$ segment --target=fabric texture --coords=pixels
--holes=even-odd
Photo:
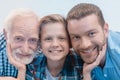
[[[100,68],[99,66],[94,69],[92,73],[92,80],[119,80],[120,78],[120,32],[117,32],[109,31],[108,41],[107,46],[106,55],[106,59],[105,65],[102,70],[101,66]]]
[[[75,54],[71,54],[71,53],[67,55],[64,65],[63,69],[61,71],[56,77],[58,77],[58,80],[81,80],[81,77],[80,76],[82,68],[81,69],[82,63],[80,57]],[[25,80],[46,80],[46,75],[45,71],[46,65],[46,57],[42,54],[38,56],[36,60],[34,60],[34,62],[26,67],[28,68],[26,77],[27,79]]]
[[[9,76],[16,77],[18,72],[16,68],[9,63],[6,51],[6,40],[3,32],[1,32],[0,35],[0,76]]]

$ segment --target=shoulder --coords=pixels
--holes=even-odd
[[[8,62],[6,52],[6,41],[4,35],[4,33],[2,31],[0,34],[0,61],[1,63],[0,64],[4,64],[2,63],[6,61]],[[6,62],[5,64],[7,64]]]
[[[120,32],[115,31],[117,32],[113,31],[109,31],[108,40],[109,41],[113,42],[116,43],[114,42],[118,43],[119,42],[120,44],[120,37],[119,39],[120,35]]]
[[[120,32],[110,31],[109,30],[108,41],[108,47],[111,49],[120,48]]]
[[[28,64],[27,67],[30,71],[34,70],[36,67],[37,69],[42,67],[45,66],[46,62],[46,57],[41,53],[37,56],[36,56],[32,62],[33,63]]]
[[[4,49],[6,45],[6,40],[3,32],[1,32],[0,35],[0,49],[1,51],[3,47]]]
[[[82,67],[83,63],[83,62],[79,55],[78,55],[74,52],[70,53],[69,54],[66,58],[66,60],[65,64],[67,64],[68,68],[66,68],[70,70],[68,71],[76,72],[81,72]],[[74,70],[75,70],[76,71],[74,71]]]
[[[63,74],[62,79],[66,79],[69,80],[69,79],[71,80],[75,79],[73,80],[78,80],[80,78],[80,74],[82,70],[81,71],[80,65],[83,63],[79,63],[80,58],[79,58],[78,54],[77,56],[75,52],[75,54],[73,53],[69,53],[66,58],[66,61],[65,61],[63,69],[62,68]],[[81,62],[81,61],[80,60],[80,62]]]
[[[38,65],[45,61],[46,59],[46,57],[42,54],[44,53],[41,53],[37,54],[37,55],[32,62],[32,63],[29,64],[31,65]]]
[[[120,64],[120,62],[118,61],[120,57],[120,32],[116,32],[110,31],[108,38],[107,51],[108,52],[110,56],[113,61],[115,60],[116,62]]]
[[[71,61],[74,65],[75,66],[82,66],[83,62],[79,55],[78,55],[74,52],[73,52],[69,54],[69,57]]]
[[[41,52],[33,61],[33,62],[27,65],[26,78],[26,80],[34,80],[34,77],[40,79],[40,75],[44,72],[46,64],[46,58]]]

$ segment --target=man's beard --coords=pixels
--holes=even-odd
[[[14,49],[12,53],[13,57],[14,58],[16,58],[14,59],[20,62],[20,63],[27,64],[31,63],[33,59],[35,56],[35,52],[34,51],[30,49],[28,53],[29,54],[25,54],[30,56],[25,56],[24,55],[20,49],[15,49],[15,51]],[[20,54],[21,56],[22,54],[23,56],[24,57],[19,56]]]
[[[93,56],[96,56],[92,59],[94,60],[88,61],[87,62],[83,60],[85,59],[80,55],[81,59],[88,64],[90,64],[96,61],[97,58],[100,53],[100,52],[105,44],[106,44],[106,43],[105,39],[100,46],[100,43],[99,45],[97,44],[91,45],[95,47],[92,49],[92,53],[93,51],[96,52],[96,55]],[[76,51],[80,53],[80,52],[84,50],[77,50],[79,51]]]

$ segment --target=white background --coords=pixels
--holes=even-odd
[[[109,27],[111,30],[120,31],[120,0],[0,0],[0,31],[2,31],[3,27],[3,22],[5,18],[9,13],[12,9],[23,8],[29,8],[36,12],[40,17],[42,17],[48,14],[57,13],[58,13],[64,16],[65,18],[67,14],[70,9],[75,5],[79,3],[92,3],[98,5],[101,9],[103,13],[104,17],[106,21],[107,23],[108,21]]]

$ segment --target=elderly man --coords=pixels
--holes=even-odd
[[[39,19],[37,15],[33,12],[31,10],[25,9],[19,9],[14,11],[6,18],[4,28],[4,33],[3,31],[0,35],[0,80],[9,79],[9,80],[12,79],[12,80],[16,78],[19,72],[20,70],[20,74],[18,76],[18,77],[24,75],[25,75],[26,68],[24,64],[29,64],[33,59],[35,55],[35,52],[37,48],[39,30],[38,23]],[[10,62],[11,63],[9,63],[7,54],[8,55],[10,56]],[[7,49],[9,53],[11,50],[11,54],[9,54],[6,51]],[[15,67],[12,65],[10,64],[16,64]],[[11,78],[14,77],[16,77],[15,78]],[[11,58],[12,57],[13,57],[12,59]],[[18,68],[18,72],[17,70]],[[13,59],[14,58],[14,61]]]

